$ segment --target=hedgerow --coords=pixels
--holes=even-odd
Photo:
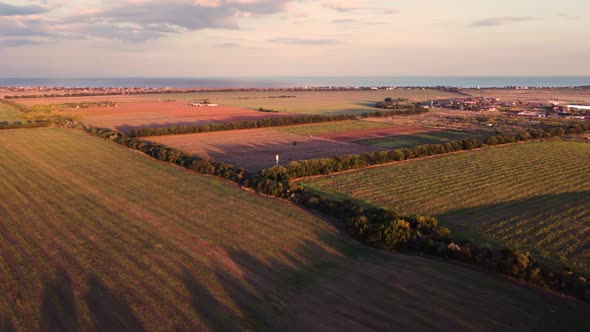
[[[361,118],[376,117],[383,117],[399,115],[408,115],[426,112],[429,111],[420,107],[419,109],[369,112],[356,115],[354,114],[320,115],[288,116],[257,120],[248,120],[233,122],[218,123],[190,126],[178,126],[163,128],[147,128],[133,129],[129,131],[129,136],[138,137],[185,134],[233,130],[263,128],[319,123],[353,120]]]
[[[26,120],[22,121],[16,121],[12,122],[4,121],[0,122],[0,129],[11,129],[30,128],[47,127],[51,125],[51,122],[46,120]]]

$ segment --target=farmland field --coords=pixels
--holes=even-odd
[[[289,115],[281,114],[260,112],[242,108],[224,106],[208,107],[193,107],[180,102],[155,102],[122,103],[116,107],[95,107],[84,109],[70,109],[63,112],[74,115],[84,122],[93,126],[111,128],[127,133],[130,129],[168,127],[186,125],[198,125],[216,122],[233,122],[237,121],[265,119]]]
[[[9,106],[1,102],[0,103],[0,122],[3,121],[13,122],[19,120],[20,116],[20,113],[16,110]]]
[[[384,149],[346,142],[341,142],[315,137],[302,136],[278,131],[273,129],[265,128],[261,129],[234,130],[229,134],[225,132],[219,132],[149,137],[143,139],[166,145],[185,152],[194,154],[206,159],[231,163],[251,171],[256,171],[274,166],[275,162],[275,156],[279,154],[279,164],[285,166],[292,161],[361,153],[378,151]]]
[[[285,113],[321,114],[354,113],[370,112],[379,110],[373,107],[375,103],[388,97],[397,98],[406,98],[416,101],[457,97],[461,95],[435,90],[412,89],[407,90],[347,91],[228,91],[185,93],[172,93],[137,95],[100,96],[80,97],[63,97],[19,99],[14,101],[28,105],[36,105],[86,102],[107,100],[121,104],[127,103],[150,102],[156,102],[160,100],[174,100],[180,102],[186,102],[208,98],[211,102],[226,106],[256,110],[260,108],[271,109]]]
[[[342,132],[329,133],[317,136],[323,138],[337,141],[356,142],[364,140],[395,136],[411,135],[419,133],[426,133],[438,130],[436,129],[413,125],[397,125],[389,123],[387,127],[367,129],[361,129]]]
[[[393,329],[500,330],[588,330],[590,309],[587,304],[515,284],[501,277],[458,264],[376,251],[349,240],[323,219],[284,202],[248,193],[225,181],[195,174],[168,164],[158,162],[109,142],[72,131],[49,128],[26,130],[7,130],[0,132],[0,302],[0,330],[192,330],[389,330]]]
[[[439,144],[454,140],[460,140],[470,138],[480,138],[475,133],[449,130],[443,130],[439,131],[432,131],[410,135],[391,136],[358,141],[356,143],[393,149],[396,148],[420,145],[423,144]]]
[[[552,264],[567,265],[590,276],[590,144],[581,142],[564,142],[554,141],[511,145],[408,162],[304,182],[304,186],[336,196],[348,196],[381,206],[407,213],[417,213],[438,216],[443,224],[449,227],[458,235],[493,245],[507,245],[530,252]]]
[[[344,121],[304,125],[286,127],[277,129],[276,131],[305,136],[313,136],[345,132],[356,130],[364,130],[377,129],[391,127],[391,124],[377,122],[353,120],[354,121]]]
[[[549,89],[478,89],[466,89],[463,91],[474,96],[500,98],[503,100],[520,100],[524,102],[539,102],[548,104],[550,100],[561,100],[566,101],[569,103],[590,103],[590,87],[582,87],[573,89],[569,88]]]

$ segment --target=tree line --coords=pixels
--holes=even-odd
[[[234,122],[213,123],[191,126],[178,126],[163,128],[147,128],[133,129],[129,131],[129,136],[138,137],[185,134],[233,130],[262,128],[309,124],[361,119],[361,118],[394,116],[399,115],[407,115],[416,114],[422,112],[429,112],[425,109],[421,109],[366,112],[360,114],[312,115],[276,117],[267,119],[238,121]]]
[[[47,120],[26,120],[22,121],[13,121],[15,122],[4,121],[0,122],[0,129],[10,129],[33,128],[46,127],[50,126],[51,122]]]
[[[394,99],[389,97],[381,101],[376,103],[375,106],[376,108],[387,109],[395,109],[400,110],[402,109],[415,111],[420,109],[424,109],[420,103],[412,103],[406,98],[398,98]]]
[[[377,207],[366,207],[350,200],[338,200],[297,186],[293,179],[305,175],[327,174],[340,168],[353,167],[359,168],[392,160],[401,160],[476,148],[485,145],[495,145],[581,132],[590,130],[590,124],[580,124],[526,131],[515,135],[501,135],[488,138],[485,143],[479,140],[469,140],[420,146],[413,149],[400,149],[375,153],[299,162],[295,162],[288,168],[278,166],[260,171],[254,176],[247,174],[245,170],[226,163],[209,161],[168,147],[125,135],[111,129],[98,128],[71,121],[63,121],[58,125],[78,129],[87,133],[140,151],[156,159],[174,164],[199,173],[222,177],[265,194],[287,199],[293,202],[319,211],[339,221],[339,226],[356,239],[373,247],[389,251],[404,251],[420,253],[477,265],[521,281],[562,292],[590,302],[590,282],[582,276],[566,268],[556,269],[543,266],[529,254],[507,248],[497,250],[479,247],[472,242],[454,240],[450,230],[439,225],[435,218],[417,215],[405,215]]]

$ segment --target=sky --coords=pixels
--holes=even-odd
[[[121,76],[208,77],[337,76],[569,76],[590,76],[590,1],[586,0],[388,0],[76,0],[0,0],[0,77],[98,77]]]

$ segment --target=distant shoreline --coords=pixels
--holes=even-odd
[[[120,77],[68,78],[0,78],[0,87],[63,88],[124,88],[163,89],[220,90],[266,89],[285,90],[306,87],[310,89],[379,88],[395,87],[400,88],[513,88],[519,87],[538,88],[557,88],[586,87],[590,86],[590,76],[517,76],[511,77],[489,76],[453,76],[445,77],[441,76],[425,77],[414,76],[400,77],[386,77],[376,76],[372,77],[350,76],[348,77],[262,77],[212,78]]]
[[[269,88],[152,88],[130,87],[121,88],[115,87],[0,87],[0,98],[8,100],[49,98],[85,97],[102,96],[106,97],[113,96],[118,96],[170,94],[174,93],[179,94],[218,92],[219,93],[244,92],[333,92],[383,91],[388,90],[394,91],[407,90],[437,90],[443,92],[455,93],[469,96],[469,91],[476,91],[480,88],[446,87],[439,86],[427,87],[316,87]],[[484,87],[480,90],[519,90],[524,91],[547,90],[562,90],[566,89],[577,90],[590,89],[590,86],[573,86],[571,87]]]

